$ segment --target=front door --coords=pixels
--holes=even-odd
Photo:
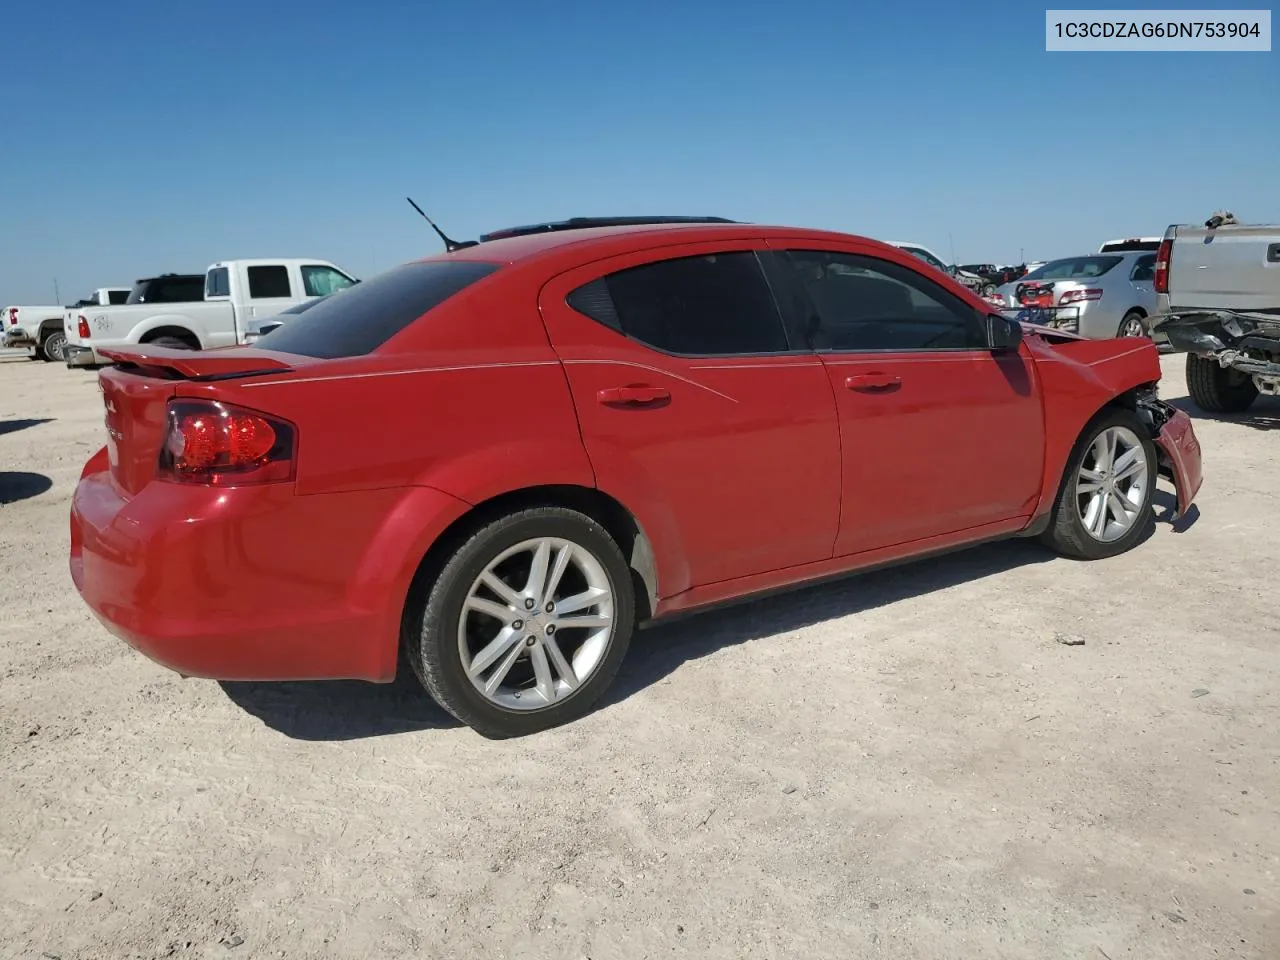
[[[836,555],[841,556],[963,531],[1031,515],[1040,494],[1044,454],[1042,403],[1034,365],[1026,351],[999,355],[988,350],[982,314],[921,272],[885,258],[859,253],[792,249],[779,255],[802,291],[810,335],[828,373],[838,408],[842,443],[843,495]]]
[[[721,243],[681,244],[598,262],[557,277],[544,287],[539,302],[552,344],[562,359],[598,485],[636,513],[659,551],[660,593],[667,598],[686,589],[830,558],[836,533],[840,493],[839,427],[825,367],[809,349],[790,342],[757,255],[749,240],[734,247]]]

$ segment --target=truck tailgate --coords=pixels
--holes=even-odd
[[[1180,227],[1173,242],[1169,273],[1169,301],[1172,308],[1205,307],[1243,311],[1262,311],[1280,309],[1280,225],[1225,225],[1214,230],[1201,227]]]

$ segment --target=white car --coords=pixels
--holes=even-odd
[[[203,301],[180,303],[126,305],[83,310],[77,315],[74,329],[68,321],[66,357],[67,367],[89,367],[107,362],[100,351],[104,348],[150,343],[172,348],[199,350],[242,344],[259,320],[276,315],[294,305],[344,289],[358,281],[335,265],[322,259],[238,259],[215,263],[206,270]]]
[[[985,295],[995,291],[996,284],[977,275],[960,269],[954,265],[947,264],[933,251],[921,244],[907,241],[884,241],[913,255],[943,273],[951,276],[965,286]]]

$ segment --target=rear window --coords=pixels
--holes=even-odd
[[[131,291],[127,290],[112,290],[108,292],[108,301],[110,305],[120,305],[125,304]]]
[[[1050,262],[1022,277],[1021,282],[1041,280],[1058,280],[1099,277],[1105,274],[1122,261],[1120,256],[1098,256],[1067,258]]]
[[[128,296],[126,303],[133,305],[144,303],[173,303],[199,301],[204,297],[204,275],[176,275],[169,277],[159,277],[141,281],[135,286]]]
[[[360,356],[370,353],[426,313],[499,268],[499,264],[459,260],[416,262],[402,265],[317,301],[312,307],[257,341],[258,348],[324,359]]]
[[[208,271],[205,292],[205,296],[209,298],[218,297],[230,297],[229,267],[217,267]]]

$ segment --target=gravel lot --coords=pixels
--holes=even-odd
[[[181,680],[115,641],[88,614],[67,575],[68,503],[82,463],[101,442],[101,406],[94,375],[0,355],[0,810],[0,955],[7,957],[594,957],[1168,958],[1280,956],[1280,642],[1272,584],[1279,555],[1280,403],[1263,399],[1245,420],[1218,422],[1194,411],[1207,465],[1198,511],[1120,559],[1090,564],[1055,559],[1028,542],[1005,543],[642,632],[610,700],[586,721],[523,741],[489,742],[448,720],[406,677],[392,686],[340,683],[264,685]],[[1167,357],[1163,397],[1185,397],[1181,357]]]

